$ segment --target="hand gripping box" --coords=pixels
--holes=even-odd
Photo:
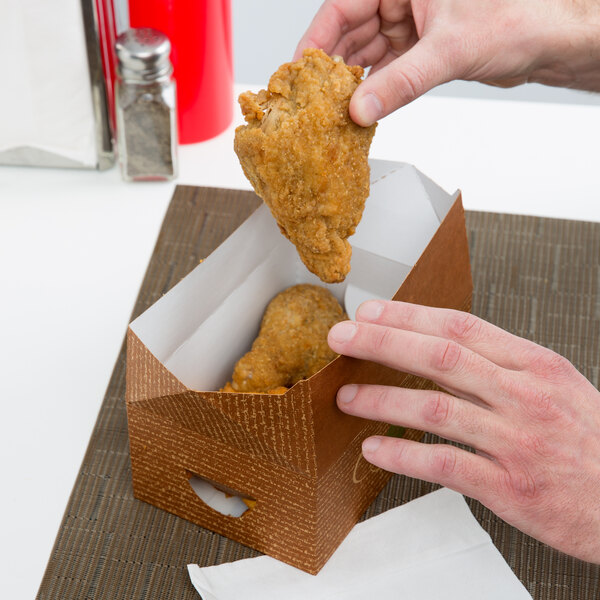
[[[265,306],[279,291],[298,283],[320,283],[301,263],[293,246],[284,237],[264,204],[213,253],[129,326],[127,341],[127,408],[134,493],[138,498],[311,573],[317,573],[389,479],[390,474],[368,464],[361,456],[361,442],[369,435],[386,433],[388,425],[341,414],[335,403],[336,391],[344,383],[373,383],[423,388],[434,387],[430,382],[366,361],[339,356],[311,378],[299,382],[282,395],[222,393],[218,391],[230,378],[236,361],[248,350],[256,336]],[[361,222],[351,240],[353,251],[351,271],[345,282],[327,286],[344,306],[351,319],[360,302],[369,298],[395,299],[469,311],[472,288],[463,206],[458,192],[450,196],[410,164],[371,161],[371,193]],[[404,435],[417,440],[421,433],[408,430]]]

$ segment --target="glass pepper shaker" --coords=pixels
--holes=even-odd
[[[177,130],[175,81],[172,76],[173,70],[169,57],[171,46],[169,40],[162,32],[149,28],[128,29],[117,37],[116,52],[118,60],[118,74],[115,94],[119,161],[123,178],[128,181],[170,180],[177,176]]]

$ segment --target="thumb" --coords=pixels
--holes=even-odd
[[[359,125],[368,126],[397,109],[409,103],[434,87],[455,78],[454,68],[446,51],[432,40],[424,37],[409,50],[369,76],[358,87],[353,95],[350,105],[350,117]]]

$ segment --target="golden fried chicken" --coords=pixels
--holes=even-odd
[[[325,287],[307,284],[301,284],[286,289],[271,300],[262,319],[259,334],[248,353],[241,358],[235,366],[231,383],[227,383],[221,391],[282,393],[301,379],[309,378],[337,356],[327,345],[327,333],[335,323],[348,318],[336,299]]]
[[[324,282],[342,282],[350,269],[351,248],[346,238],[353,234],[360,220],[369,191],[368,152],[376,125],[365,128],[354,123],[349,116],[350,98],[361,80],[363,69],[359,66],[348,66],[340,59],[333,59],[319,49],[306,49],[300,61],[282,65],[271,77],[267,90],[262,90],[257,94],[246,92],[240,95],[239,101],[247,124],[236,129],[234,147],[245,174],[258,194],[268,205],[281,230],[295,245],[304,264]]]
[[[268,390],[264,393],[279,395],[283,394],[287,392],[288,388],[283,386],[279,386]],[[236,393],[236,389],[232,386],[231,382],[228,382],[218,391],[232,393]]]

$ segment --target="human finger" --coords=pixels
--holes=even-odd
[[[348,57],[367,46],[379,33],[379,17],[375,15],[345,35],[342,36],[330,54],[342,56],[349,65]]]
[[[391,62],[398,58],[399,54],[390,52],[389,49],[386,49],[386,53],[378,60],[374,61],[369,71],[369,76],[371,76],[386,66]]]
[[[440,484],[468,496],[485,502],[488,496],[500,487],[499,482],[504,469],[493,461],[449,444],[426,444],[409,440],[380,436],[364,439],[362,447],[363,455],[367,461],[386,470],[426,481]]]
[[[388,52],[388,46],[387,42],[383,36],[377,34],[366,46],[347,56],[346,63],[350,65],[359,65],[366,67],[376,64],[382,61],[384,57]]]
[[[356,55],[348,59],[349,64],[360,64],[364,66],[371,66],[371,73],[376,72],[404,53],[409,49],[419,40],[414,25],[410,19],[406,19],[404,15],[398,15],[397,21],[392,25],[383,21],[378,18],[379,26],[378,34],[373,38],[369,44],[357,52]]]
[[[356,320],[432,335],[455,341],[504,368],[521,371],[541,349],[537,344],[514,335],[468,312],[449,309],[430,307],[398,301],[387,301],[373,300],[362,303],[357,310]]]
[[[328,342],[333,351],[345,355],[376,362],[394,369],[429,379],[455,394],[473,401],[495,406],[506,403],[512,392],[507,376],[508,372],[489,360],[454,341],[405,330],[362,322],[343,321],[333,326],[328,333]]]
[[[389,386],[373,385],[345,385],[340,388],[337,395],[337,406],[344,412],[355,416],[430,432],[449,440],[466,444],[491,456],[496,456],[501,450],[500,444],[511,438],[511,429],[501,416],[489,410],[462,399],[437,390],[422,390]]]
[[[447,58],[447,53],[442,51],[434,36],[425,36],[415,45],[385,66],[377,70],[358,86],[352,97],[350,105],[350,115],[355,122],[362,126],[368,126],[397,109],[409,103],[434,87],[455,78],[454,68]]]
[[[294,54],[294,62],[302,57],[303,50],[310,47],[319,48],[331,55],[333,50],[343,36],[361,25],[377,14],[379,0],[347,0],[343,2],[336,0],[327,0],[319,9],[299,43]]]

